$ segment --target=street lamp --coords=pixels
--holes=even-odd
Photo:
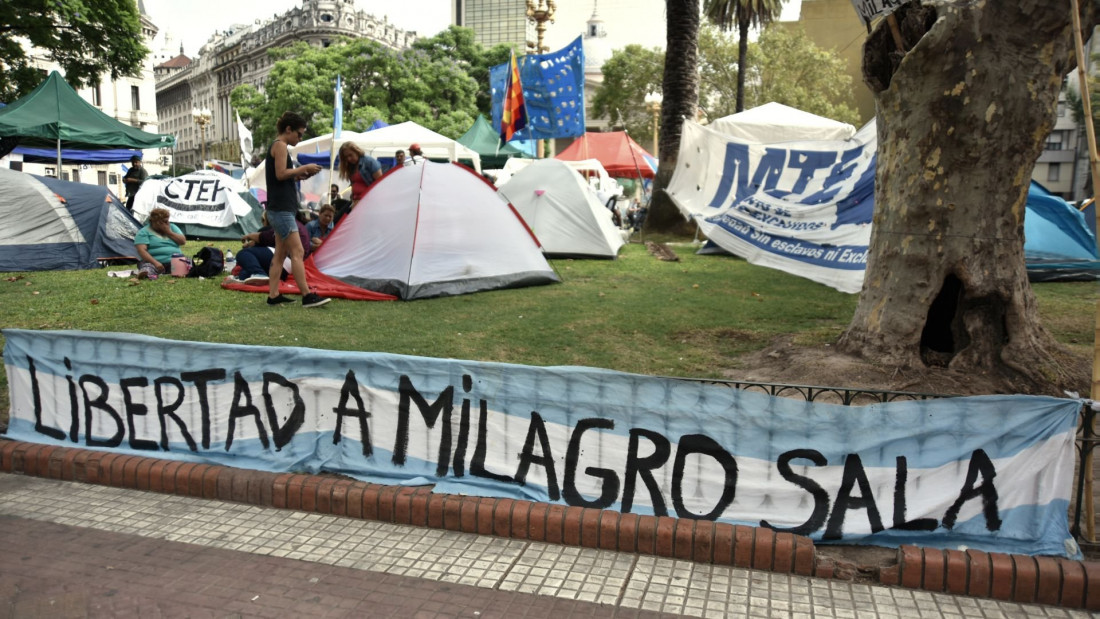
[[[659,157],[659,116],[663,100],[663,96],[657,92],[650,92],[645,95],[644,100],[646,108],[652,112],[653,116],[653,149],[652,154]]]
[[[198,109],[194,107],[192,111],[193,120],[200,127],[201,153],[200,169],[205,166],[205,129],[212,121],[212,112],[207,108]]]
[[[546,29],[546,22],[554,23],[554,19],[556,8],[555,0],[526,0],[526,14],[528,21],[536,23],[537,41],[535,53],[543,53],[549,51],[548,47],[544,47],[543,41]]]

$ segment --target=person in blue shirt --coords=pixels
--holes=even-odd
[[[311,248],[315,251],[334,228],[335,208],[329,204],[325,204],[320,207],[317,219],[312,220],[306,225],[310,238]]]
[[[170,213],[166,208],[155,208],[151,211],[147,224],[139,230],[134,239],[135,246],[139,256],[139,278],[155,279],[161,274],[169,272],[172,255],[180,252],[181,248],[186,242],[186,238],[180,229],[169,221]]]

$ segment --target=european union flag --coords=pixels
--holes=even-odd
[[[585,131],[584,90],[584,56],[581,37],[577,37],[571,44],[560,50],[543,54],[528,54],[519,61],[519,70],[527,113],[527,127],[515,133],[512,140],[545,139],[561,137],[580,137]],[[492,126],[501,127],[510,62],[490,68],[490,83],[493,95],[492,114]]]

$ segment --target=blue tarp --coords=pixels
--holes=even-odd
[[[95,150],[62,148],[61,155],[64,163],[73,164],[89,163],[88,164],[106,163],[129,162],[133,156],[142,157],[142,151],[129,149],[109,149]],[[19,146],[12,151],[16,154],[22,154],[25,161],[34,162],[57,163],[57,149]]]

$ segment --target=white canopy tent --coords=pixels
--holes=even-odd
[[[366,154],[376,157],[393,157],[397,150],[403,150],[407,152],[410,145],[416,143],[420,146],[424,156],[430,159],[446,159],[450,161],[468,160],[472,162],[475,170],[481,172],[480,157],[477,152],[453,140],[411,121],[408,121],[359,134],[346,132],[338,139],[333,141],[332,147],[334,152],[345,143],[351,142],[363,149]]]
[[[709,125],[710,129],[744,142],[759,143],[769,143],[810,140],[846,140],[852,138],[856,132],[855,127],[775,102],[770,102],[751,109],[715,120]]]

